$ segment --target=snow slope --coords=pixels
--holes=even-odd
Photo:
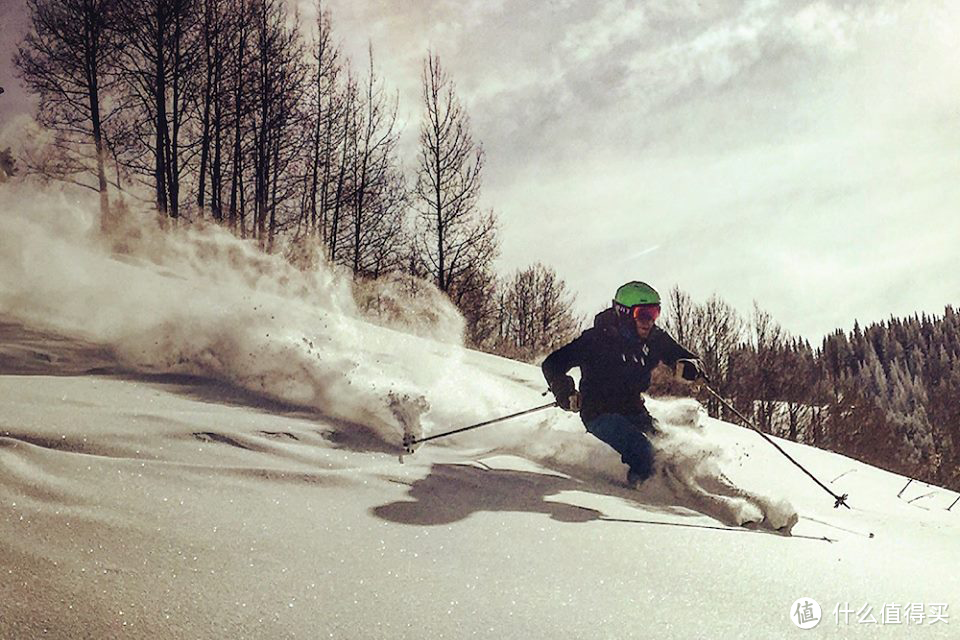
[[[98,225],[88,206],[55,194],[18,191],[3,185],[0,193],[0,400],[0,638],[431,638],[435,637],[774,638],[806,633],[829,637],[950,638],[960,597],[960,506],[947,511],[957,494],[914,482],[897,498],[907,480],[850,459],[787,442],[779,443],[838,493],[849,493],[851,509],[834,509],[831,498],[751,431],[707,418],[688,400],[649,399],[662,431],[655,444],[675,479],[659,476],[636,492],[623,487],[619,456],[585,433],[576,416],[552,409],[424,445],[399,462],[402,435],[435,433],[545,403],[538,369],[458,347],[458,319],[438,301],[427,316],[374,318],[357,310],[345,285],[323,266],[305,276],[214,231],[132,229],[108,243],[125,249],[119,256],[91,231]],[[792,604],[811,597],[824,608],[820,625],[804,632],[791,623]],[[721,474],[749,497],[723,497]],[[919,605],[923,624],[908,620],[909,605]],[[798,516],[788,535],[769,530]],[[416,329],[420,337],[389,328],[390,323]],[[709,491],[690,494],[691,481]]]

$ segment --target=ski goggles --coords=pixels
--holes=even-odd
[[[630,317],[637,319],[645,319],[653,322],[657,320],[661,312],[661,306],[655,303],[649,304],[641,304],[632,306],[628,306],[614,302],[614,307],[618,315],[625,318]]]

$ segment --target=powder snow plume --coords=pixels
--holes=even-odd
[[[544,404],[540,371],[462,348],[463,320],[449,302],[427,285],[392,276],[377,284],[355,285],[319,260],[312,271],[300,271],[278,256],[267,255],[219,228],[198,225],[160,230],[149,215],[134,221],[132,213],[109,239],[100,236],[97,203],[70,197],[61,192],[0,184],[0,322],[17,322],[32,330],[52,332],[104,347],[120,370],[137,373],[183,373],[220,381],[268,399],[312,409],[373,431],[383,442],[399,447],[402,433],[422,436]],[[700,432],[700,407],[695,401],[651,401],[647,404],[659,424],[660,434],[652,439],[661,465],[670,465],[680,484],[645,487],[644,499],[667,503],[688,502],[726,522],[739,523],[759,517],[785,522],[793,508],[743,494],[714,500],[724,451]],[[467,447],[477,454],[510,453],[581,478],[622,484],[626,469],[615,452],[587,433],[576,415],[553,409],[496,427],[430,443],[434,446]]]
[[[797,522],[797,511],[788,501],[740,486],[727,477],[723,469],[733,467],[732,452],[725,448],[725,441],[708,429],[705,409],[694,399],[656,399],[647,397],[646,404],[656,423],[656,433],[649,437],[656,453],[654,475],[639,488],[636,496],[644,502],[667,505],[682,505],[709,515],[730,526],[748,525],[788,532]],[[587,434],[577,415],[556,411],[503,430],[496,435],[480,433],[464,440],[472,446],[488,448],[489,453],[503,453],[521,456],[577,478],[590,478],[615,485],[624,485],[627,467],[622,462],[618,453],[596,438]]]
[[[371,427],[386,440],[395,441],[400,430],[416,428],[417,417],[429,406],[422,395],[441,382],[443,369],[416,367],[424,340],[363,321],[371,314],[357,312],[348,277],[340,277],[322,261],[312,272],[299,271],[280,257],[267,255],[217,227],[160,230],[151,215],[123,222],[128,226],[110,239],[100,237],[96,202],[54,190],[6,184],[0,190],[0,318],[104,346],[113,354],[120,369],[142,373],[184,373],[212,378],[276,401],[319,410],[328,415]],[[450,304],[446,303],[419,332],[447,341],[441,356],[458,360],[462,320]],[[408,314],[401,319],[408,331],[417,321]],[[372,318],[381,324],[389,324],[389,318]]]

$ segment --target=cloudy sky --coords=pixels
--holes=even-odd
[[[358,69],[365,68],[367,41],[374,45],[377,68],[401,96],[407,149],[415,146],[419,114],[419,74],[424,52],[431,47],[453,75],[487,155],[483,201],[500,214],[503,271],[539,260],[554,267],[578,294],[580,311],[594,313],[623,281],[642,278],[665,292],[675,283],[701,301],[715,292],[746,314],[755,300],[793,333],[816,340],[829,331],[920,311],[937,313],[960,300],[960,276],[956,255],[960,234],[960,11],[956,2],[647,0],[327,0],[337,33]],[[313,0],[300,2],[305,20],[314,15]],[[9,64],[2,62],[0,84],[7,82]],[[15,95],[1,103],[9,116]]]

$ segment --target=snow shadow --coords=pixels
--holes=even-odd
[[[603,517],[602,513],[593,509],[546,500],[551,496],[567,490],[581,490],[583,485],[575,480],[563,477],[523,471],[486,469],[472,465],[456,464],[434,464],[426,477],[413,483],[407,493],[412,500],[398,501],[371,509],[372,514],[384,520],[411,525],[442,525],[460,521],[477,512],[519,512],[542,513],[557,521],[575,523],[597,521]]]
[[[403,431],[409,429],[413,435],[420,435],[419,416],[429,407],[421,397],[386,392],[365,398],[387,418],[378,419],[359,410],[340,415],[344,411],[327,412],[326,405],[285,401],[282,395],[247,388],[229,377],[180,372],[139,370],[119,362],[111,347],[97,344],[49,330],[35,330],[17,322],[7,322],[0,315],[0,375],[35,376],[92,376],[147,385],[163,392],[209,404],[250,409],[271,415],[313,421],[323,426],[316,432],[334,446],[357,452],[399,453]],[[340,405],[349,404],[348,395],[340,399]],[[79,401],[64,400],[71,403],[86,404]]]
[[[109,349],[101,345],[51,332],[39,331],[28,328],[17,322],[7,322],[0,316],[0,375],[43,375],[56,376],[85,375],[95,371],[108,370],[115,365],[115,360]]]
[[[314,419],[324,414],[316,409],[283,402],[243,388],[228,381],[188,373],[148,372],[132,370],[119,365],[111,348],[55,332],[32,329],[16,322],[7,322],[0,318],[0,375],[39,376],[97,376],[111,379],[150,384],[161,390],[206,403],[257,409],[267,413]]]
[[[712,530],[739,533],[753,533],[769,535],[785,538],[796,538],[831,543],[837,542],[837,539],[824,536],[800,535],[786,532],[764,529],[754,525],[746,526],[734,526],[697,524],[684,522],[667,522],[655,520],[601,517],[603,522],[640,525],[653,525],[692,529]]]

